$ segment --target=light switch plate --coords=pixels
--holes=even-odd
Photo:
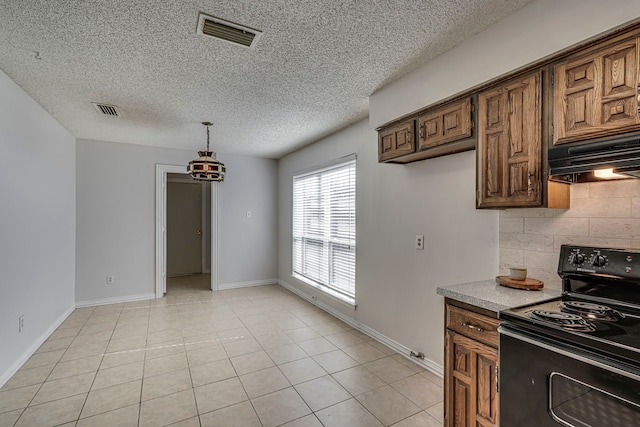
[[[418,234],[416,234],[415,237],[415,249],[419,250],[423,250],[424,248],[424,235]]]

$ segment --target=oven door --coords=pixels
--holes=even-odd
[[[500,379],[500,425],[506,427],[524,427],[563,426],[581,427],[624,426],[640,425],[640,360],[635,366],[576,347],[556,337],[551,337],[507,321],[499,327],[500,339]]]

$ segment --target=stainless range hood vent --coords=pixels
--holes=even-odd
[[[253,48],[256,44],[262,33],[262,32],[251,28],[220,19],[215,17],[200,13],[198,21],[197,34],[205,35],[246,47]]]
[[[609,170],[616,175],[612,179],[640,178],[640,133],[635,133],[630,135],[597,139],[589,142],[577,143],[568,143],[550,148],[548,152],[549,172],[549,179],[553,181],[573,183],[597,181],[603,181],[602,177],[598,177],[594,171]]]

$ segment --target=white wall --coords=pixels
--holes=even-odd
[[[74,306],[75,210],[75,138],[56,121],[6,75],[0,70],[0,315],[0,387],[37,347],[70,312]],[[18,318],[24,314],[24,330],[18,333]]]
[[[189,150],[168,149],[100,141],[79,140],[77,148],[77,237],[76,276],[76,301],[80,303],[113,298],[120,299],[149,296],[155,292],[155,164],[185,165],[197,155]],[[276,199],[275,195],[266,183],[276,180],[276,161],[237,156],[218,156],[227,165],[228,173],[225,182],[218,184],[219,281],[241,282],[260,279],[268,280],[275,277],[275,258],[238,246],[237,239],[253,238],[253,247],[267,252],[275,250],[275,244],[269,235],[272,225],[257,221],[258,227],[250,236],[243,222],[235,215],[236,199],[243,199],[245,194],[254,195],[257,187],[263,194],[254,203],[256,211],[263,212],[262,217],[276,218],[275,202],[267,203],[264,199]],[[115,284],[106,285],[106,275],[115,275]]]
[[[374,128],[416,110],[485,82],[553,54],[575,44],[640,17],[640,0],[538,0],[528,5],[433,60],[414,72],[374,93],[370,98],[370,126]]]
[[[218,245],[219,289],[246,285],[254,283],[273,283],[277,278],[278,200],[277,191],[278,164],[276,160],[226,155],[222,159],[227,169],[225,181],[218,185],[218,227],[219,241]],[[251,211],[251,218],[247,218],[247,211]]]
[[[377,163],[377,136],[365,120],[336,134],[280,159],[279,192],[279,278],[309,294],[317,295],[320,301],[410,349],[424,352],[431,362],[443,366],[443,310],[441,297],[436,295],[436,287],[489,278],[497,273],[498,259],[498,212],[475,209],[475,150],[403,166]],[[356,202],[357,206],[356,293],[357,310],[353,312],[348,306],[320,294],[291,276],[292,177],[295,172],[353,153],[357,153]],[[426,246],[422,252],[414,249],[414,234],[424,234]]]

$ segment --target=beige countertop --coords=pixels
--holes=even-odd
[[[560,290],[554,289],[545,289],[533,291],[508,288],[497,284],[495,279],[487,280],[467,283],[441,287],[437,287],[437,294],[455,300],[493,311],[497,312],[512,308],[536,303],[561,296]]]

